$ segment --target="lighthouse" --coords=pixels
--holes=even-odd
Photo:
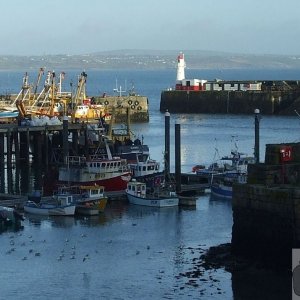
[[[181,81],[185,79],[185,68],[186,66],[184,58],[184,55],[181,51],[179,55],[178,54],[177,67],[177,76],[176,80],[179,81]]]

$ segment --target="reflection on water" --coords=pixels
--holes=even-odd
[[[103,215],[88,217],[81,216],[69,217],[40,217],[26,214],[22,229],[6,228],[0,232],[1,297],[13,299],[37,299],[42,291],[48,299],[179,299],[244,299],[245,282],[222,269],[214,270],[201,270],[201,275],[191,278],[179,274],[189,274],[195,267],[195,261],[208,247],[231,242],[232,215],[231,200],[216,198],[206,194],[198,198],[196,207],[151,208],[131,205],[126,202],[115,201],[109,202]],[[253,149],[253,118],[249,116],[226,116],[172,115],[171,120],[172,124],[176,118],[182,122],[181,140],[182,144],[182,171],[189,172],[195,164],[211,164],[217,140],[220,155],[227,155],[230,150],[230,139],[233,134],[239,132],[239,150],[250,154]],[[40,190],[44,171],[42,166],[0,170],[1,192],[26,193],[34,189]],[[264,117],[261,123],[261,158],[264,154],[264,144],[269,143],[283,142],[282,137],[289,142],[295,140],[295,132],[299,126],[297,118],[277,117],[279,118]],[[153,109],[149,124],[133,124],[133,129],[137,134],[145,136],[145,142],[149,145],[152,159],[161,160],[164,141],[162,127],[164,115]],[[171,149],[174,150],[174,130],[171,130]],[[171,169],[175,166],[172,160]]]
[[[220,202],[222,206],[224,205],[228,207],[229,208],[231,208],[231,199],[229,199],[218,196],[212,194],[211,193],[209,197],[210,199],[210,205],[220,205]]]
[[[43,291],[46,298],[67,299],[210,299],[242,299],[245,282],[223,269],[207,270],[200,268],[197,272],[196,263],[202,254],[211,246],[230,242],[231,238],[232,214],[230,200],[211,199],[209,195],[203,195],[197,201],[197,205],[192,209],[178,207],[162,208],[163,209],[131,205],[125,201],[113,201],[109,202],[104,213],[94,216],[56,217],[39,216],[27,214],[21,231],[5,231],[0,234],[1,295],[4,298],[23,299],[25,294],[28,299],[34,299]]]
[[[14,223],[8,223],[0,222],[0,234],[6,232],[13,232],[15,233],[23,230],[24,228],[24,227],[21,221],[20,222]]]
[[[59,227],[63,228],[70,227],[75,225],[75,220],[73,216],[48,216],[38,215],[27,213],[26,212],[25,216],[28,221],[31,225],[35,227],[48,226]]]

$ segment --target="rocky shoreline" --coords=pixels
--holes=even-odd
[[[261,261],[254,261],[232,254],[231,247],[231,243],[210,247],[206,252],[202,247],[192,248],[188,248],[192,253],[197,254],[190,261],[192,268],[184,272],[179,273],[178,278],[187,278],[186,285],[195,287],[200,289],[200,295],[206,295],[207,291],[203,283],[210,283],[209,287],[213,289],[213,293],[210,292],[211,295],[225,293],[222,290],[220,280],[215,277],[215,271],[222,269],[226,272],[231,273],[233,299],[236,300],[240,299],[245,300],[261,299],[263,300],[270,299],[274,300],[278,299],[291,299],[291,293],[292,289],[291,282],[291,270],[284,270],[276,268],[276,262],[274,262],[274,268],[267,266]],[[206,274],[210,274],[207,278]],[[179,288],[184,290],[184,287]]]

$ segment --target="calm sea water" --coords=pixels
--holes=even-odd
[[[9,229],[0,233],[1,299],[178,299],[240,299],[241,291],[245,288],[244,283],[236,282],[232,275],[222,269],[204,272],[201,278],[194,278],[194,284],[180,274],[194,270],[194,258],[199,258],[202,252],[212,246],[231,241],[232,213],[230,201],[212,199],[208,193],[198,198],[196,207],[192,209],[175,208],[157,209],[129,205],[125,202],[110,202],[104,214],[96,217],[79,218],[75,217],[61,217],[55,218],[27,216],[22,229],[17,230]],[[176,122],[181,124],[181,151],[182,171],[189,172],[195,164],[208,164],[212,162],[217,148],[220,156],[229,154],[235,140],[241,152],[253,154],[254,138],[254,116],[216,115],[191,115],[177,114],[171,116],[171,169],[174,168],[174,126]],[[159,113],[160,91],[174,85],[176,69],[160,71],[132,71],[118,70],[88,71],[87,91],[89,95],[98,95],[104,92],[111,94],[116,85],[130,88],[132,81],[138,93],[149,97],[150,113],[150,122],[146,124],[132,124],[133,131],[149,145],[152,157],[162,161],[164,146],[164,114]],[[284,117],[272,117],[262,116],[260,124],[260,158],[264,160],[265,145],[269,143],[299,142],[300,120],[298,116]],[[254,70],[187,70],[187,77],[193,78],[254,79],[298,79],[299,71],[289,70],[282,71]],[[23,72],[0,72],[0,94],[19,92],[22,80]],[[71,80],[76,84],[76,77],[81,71],[66,71],[65,87],[67,91]],[[33,185],[39,181],[38,170],[30,170]],[[21,175],[19,187],[21,193],[28,187],[23,185]],[[36,74],[30,71],[30,82],[34,82]],[[260,299],[266,299],[266,293],[262,290]],[[265,285],[266,291],[271,286]]]

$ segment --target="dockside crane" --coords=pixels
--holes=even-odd
[[[76,106],[79,105],[81,105],[84,99],[86,99],[86,82],[87,74],[83,71],[80,75],[78,79],[78,83],[76,91],[74,98],[74,102]]]
[[[35,99],[37,95],[38,86],[39,86],[42,75],[44,75],[44,68],[40,68],[38,74],[37,80],[34,87],[33,97],[32,101],[34,104],[35,100]]]

